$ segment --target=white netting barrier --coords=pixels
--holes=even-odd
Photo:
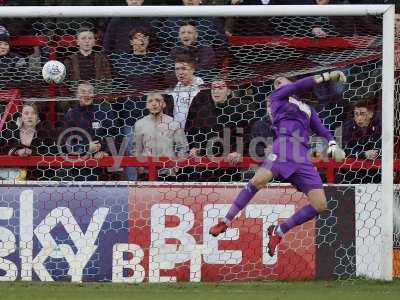
[[[230,39],[224,34],[224,18],[141,18],[137,19],[113,18],[104,26],[105,20],[89,19],[66,20],[62,19],[32,21],[29,34],[34,36],[18,36],[9,40],[12,49],[1,59],[4,66],[0,81],[5,90],[18,89],[23,99],[37,101],[41,121],[36,127],[46,130],[51,129],[54,134],[49,135],[38,154],[58,155],[60,148],[50,146],[65,141],[57,138],[71,127],[84,128],[94,141],[98,139],[108,154],[113,154],[105,138],[111,139],[116,151],[120,151],[123,140],[133,131],[135,122],[146,115],[146,93],[157,91],[165,95],[167,105],[164,112],[178,120],[184,129],[188,145],[179,155],[188,154],[190,149],[196,148],[200,156],[206,155],[207,141],[214,137],[223,137],[225,127],[229,130],[231,143],[222,149],[228,153],[241,151],[241,156],[250,156],[250,152],[263,156],[262,143],[250,149],[250,139],[255,137],[272,138],[272,132],[259,132],[268,124],[266,109],[268,96],[272,90],[272,81],[277,75],[304,76],[332,69],[344,70],[348,78],[348,84],[332,83],[322,84],[306,95],[314,104],[325,125],[341,139],[349,157],[365,159],[364,152],[380,148],[380,131],[381,39],[380,35],[381,19],[373,16],[352,18],[339,23],[335,19],[311,17],[303,18],[304,26],[297,26],[299,16],[294,19],[273,17],[258,19],[264,26],[250,26],[251,18],[234,18],[229,21],[236,34]],[[348,135],[351,124],[353,104],[367,99],[373,112],[374,131],[367,134],[363,141],[359,141],[358,132]],[[63,61],[67,68],[67,77],[62,85],[48,87],[41,78],[40,67],[50,58]],[[375,169],[364,171],[350,165],[338,173],[337,183],[380,183],[379,171]],[[185,170],[181,168],[178,174],[184,173],[179,180],[228,181],[245,179],[239,171],[232,170],[225,176],[219,172],[214,175],[204,171]],[[107,180],[107,175],[99,178],[99,169],[94,173],[88,170],[70,175],[48,170],[47,174],[40,172],[26,178],[45,180]],[[79,111],[77,88],[81,83],[89,83],[94,87],[81,86],[81,97],[88,93],[95,94],[93,124],[83,124],[88,120],[85,112]],[[19,115],[6,114],[3,126],[2,145],[14,144],[13,134],[17,127],[14,121]],[[310,37],[314,25],[325,30],[326,38]],[[185,65],[189,58],[195,64],[188,69],[175,70],[176,65]],[[169,156],[176,153],[152,152],[152,156]],[[243,140],[241,149],[237,149],[237,139]],[[221,156],[221,146],[212,153]],[[13,20],[4,19],[5,28]],[[120,155],[126,154],[131,149],[125,149]],[[25,51],[33,52],[28,58]],[[88,150],[81,147],[81,154]],[[244,33],[242,28],[251,28]],[[190,110],[185,103],[191,103]],[[3,155],[10,148],[6,146]],[[176,59],[184,61],[176,64]],[[68,114],[69,108],[75,108]]]
[[[0,239],[0,280],[26,279],[87,281],[102,280],[125,282],[190,280],[195,281],[275,279],[381,277],[382,268],[381,237],[384,231],[381,177],[382,141],[382,16],[358,17],[247,17],[101,18],[45,18],[28,20],[26,30],[13,36],[11,24],[20,19],[0,19],[0,45],[9,44],[10,50],[0,47],[1,160],[0,178],[5,181],[1,187],[0,224],[8,230]],[[304,224],[288,234],[277,256],[270,258],[266,252],[268,226],[288,217],[306,203],[306,198],[277,179],[273,188],[262,191],[243,212],[220,242],[208,235],[208,229],[224,216],[239,187],[228,183],[249,181],[259,163],[269,154],[273,134],[268,113],[268,101],[276,76],[299,78],[339,69],[347,76],[347,83],[326,82],[297,97],[309,102],[346,152],[347,158],[343,164],[328,162],[324,156],[326,142],[316,137],[312,140],[313,156],[324,182],[337,184],[326,188],[329,208],[316,221]],[[48,85],[41,79],[41,66],[50,59],[61,60],[67,66],[67,77],[61,85]],[[19,181],[38,181],[32,186],[8,187],[7,183]],[[160,181],[164,183],[137,183],[132,186],[118,185],[117,181]],[[150,116],[161,107],[164,113],[156,123]],[[92,181],[80,187],[70,181]],[[205,183],[185,185],[187,181]],[[233,36],[226,36],[227,27]],[[58,185],[49,181],[64,181]],[[20,242],[14,239],[20,233]]]

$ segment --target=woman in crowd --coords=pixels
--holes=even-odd
[[[45,131],[45,126],[39,121],[38,107],[34,104],[26,103],[22,105],[20,116],[15,120],[10,121],[0,134],[0,155],[6,155],[24,157],[51,154],[54,150],[54,144],[51,140],[51,135],[48,128]],[[49,180],[52,178],[45,178],[44,170],[37,169],[15,168],[4,168],[0,170],[0,179],[7,180],[24,180],[45,179]]]

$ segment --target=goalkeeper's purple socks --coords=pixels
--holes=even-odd
[[[277,233],[282,236],[284,234],[292,228],[296,226],[300,225],[312,219],[318,215],[318,213],[314,207],[310,204],[303,207],[294,214],[284,222],[280,224],[276,230]]]
[[[292,228],[296,226],[300,225],[316,217],[318,213],[314,207],[310,204],[303,207],[294,214],[284,222],[278,226],[277,230],[276,230],[279,235],[283,235]],[[250,181],[241,191],[234,201],[225,217],[225,221],[228,225],[235,217],[248,203],[254,196],[258,191],[258,190]]]
[[[258,190],[250,181],[241,191],[233,203],[226,216],[225,217],[225,221],[226,223],[230,223],[235,217],[248,203],[254,196],[258,191]]]

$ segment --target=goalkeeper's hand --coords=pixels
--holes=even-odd
[[[340,162],[344,160],[345,158],[345,152],[335,143],[337,142],[333,140],[329,142],[327,150],[327,154],[329,158],[333,159],[337,162]]]
[[[345,83],[347,80],[346,76],[345,75],[342,71],[333,71],[329,72],[326,72],[321,75],[323,79],[324,82],[328,81],[332,81]]]

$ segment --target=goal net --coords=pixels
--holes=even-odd
[[[27,18],[11,17],[8,10],[0,14],[0,180],[0,280],[54,280],[126,282],[215,281],[278,279],[342,279],[362,277],[387,280],[400,271],[399,212],[398,190],[395,189],[393,244],[391,227],[386,220],[393,212],[388,188],[394,189],[393,182],[383,182],[382,166],[388,166],[382,133],[390,124],[390,109],[395,115],[394,137],[399,137],[398,79],[396,74],[395,106],[388,110],[384,105],[391,92],[381,87],[390,75],[384,75],[383,46],[391,48],[384,31],[383,13],[390,6],[368,6],[367,15],[354,10],[353,16],[343,16],[343,8],[334,6],[338,13],[306,13],[289,8],[294,16],[274,16],[266,10],[258,15],[234,17],[230,7],[226,14],[205,16],[206,9],[192,8],[180,16],[172,17],[168,8],[164,15],[149,17],[149,10],[131,17],[122,16],[127,7],[113,8],[108,15],[100,7],[96,18],[75,10],[66,10],[66,18],[41,13]],[[312,158],[324,182],[329,208],[316,219],[295,228],[287,234],[274,257],[267,255],[267,226],[281,222],[307,203],[307,198],[284,180],[275,178],[272,184],[261,190],[220,238],[211,237],[207,230],[226,214],[232,201],[260,164],[271,152],[273,133],[269,111],[269,100],[275,78],[282,76],[295,80],[333,70],[341,71],[347,76],[347,83],[326,82],[295,96],[311,105],[346,153],[346,161],[338,163],[326,158],[327,140],[312,136]],[[50,60],[60,60],[66,67],[66,78],[60,85],[48,84],[42,80],[42,65]],[[158,110],[164,112],[160,119],[151,118]],[[394,167],[398,167],[395,143]],[[396,183],[398,170],[393,169]]]

